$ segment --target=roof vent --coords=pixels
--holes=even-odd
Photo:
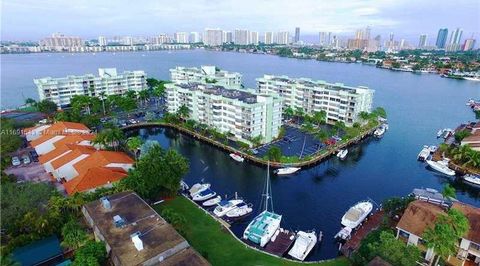
[[[135,248],[139,251],[143,250],[144,249],[143,245],[143,241],[140,238],[141,233],[140,232],[136,232],[133,234],[131,234],[131,239],[134,244]]]
[[[126,223],[124,219],[120,216],[119,215],[115,215],[113,218],[114,223],[117,228],[122,228],[126,226]]]
[[[111,205],[110,202],[107,197],[103,197],[100,199],[104,208],[108,210],[111,209]]]

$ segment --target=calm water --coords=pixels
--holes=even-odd
[[[390,128],[382,140],[368,140],[353,149],[345,162],[332,159],[291,177],[272,177],[272,185],[275,211],[283,215],[283,227],[291,229],[315,229],[324,231],[324,242],[314,250],[309,259],[322,259],[335,257],[337,248],[332,238],[340,227],[340,218],[351,205],[368,197],[379,203],[388,197],[408,195],[415,187],[429,187],[441,189],[443,185],[450,182],[457,190],[457,197],[462,201],[480,207],[480,191],[451,180],[426,169],[425,165],[416,161],[416,157],[423,144],[436,144],[436,131],[440,128],[449,127],[453,128],[460,123],[474,119],[474,115],[464,104],[470,98],[480,98],[480,84],[474,82],[445,79],[435,75],[419,75],[382,70],[369,66],[354,64],[327,63],[283,58],[273,56],[231,53],[222,53],[197,50],[173,52],[74,54],[35,54],[2,56],[1,83],[2,108],[22,104],[22,97],[37,97],[32,78],[47,76],[63,76],[70,74],[96,73],[98,67],[116,67],[120,70],[144,69],[151,76],[163,79],[169,79],[168,69],[178,65],[185,66],[197,66],[203,64],[214,64],[223,69],[241,72],[244,76],[244,83],[249,87],[255,86],[255,78],[265,74],[283,74],[295,77],[308,77],[334,82],[342,82],[348,85],[365,85],[375,90],[374,106],[382,106],[387,109]],[[171,131],[162,129],[142,129],[132,134],[139,134],[146,139],[156,139],[165,147],[171,147],[178,150],[190,159],[191,170],[186,179],[191,184],[203,178],[219,193],[231,195],[235,192],[254,204],[257,210],[267,169],[251,165],[234,163],[226,154],[211,147]],[[233,226],[234,231],[241,235],[245,224]]]

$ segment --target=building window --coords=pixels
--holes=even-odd
[[[410,234],[402,230],[399,230],[399,236],[400,236],[404,238],[408,239]]]

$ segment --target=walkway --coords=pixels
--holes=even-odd
[[[360,228],[356,230],[350,240],[349,240],[342,246],[341,251],[345,256],[350,257],[360,246],[361,241],[371,232],[377,229],[380,225],[383,218],[384,212],[383,210],[377,212],[368,218],[368,219]]]

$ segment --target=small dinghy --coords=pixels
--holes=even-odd
[[[196,183],[198,184],[194,184],[189,190],[190,196],[192,197],[198,193],[209,188],[210,188],[211,185],[208,183]]]
[[[224,200],[220,202],[213,212],[217,217],[221,217],[223,216],[230,211],[238,207],[238,205],[244,202],[243,200],[238,199],[236,200]]]
[[[201,204],[205,207],[210,207],[215,205],[219,203],[221,200],[222,199],[221,196],[216,196],[218,197],[215,197],[204,202]]]
[[[243,203],[238,204],[236,208],[228,212],[227,212],[225,216],[229,218],[239,218],[245,216],[249,214],[253,211],[252,206],[252,205],[241,202]]]
[[[305,259],[310,252],[316,244],[318,239],[317,238],[315,231],[309,232],[299,231],[296,236],[296,239],[293,246],[288,253],[290,256],[301,261],[305,260]]]
[[[373,209],[373,205],[371,202],[367,201],[361,201],[356,204],[349,209],[342,218],[341,223],[343,226],[352,228],[353,229],[357,227],[361,224],[370,213]]]
[[[213,191],[209,188],[206,189],[196,194],[192,197],[193,201],[204,201],[209,199],[215,196],[216,196],[216,192]]]
[[[337,153],[337,157],[343,160],[344,159],[345,159],[348,153],[348,149],[342,149]]]
[[[455,171],[449,168],[448,165],[448,161],[438,161],[426,160],[426,162],[430,168],[443,174],[450,176],[455,176]]]
[[[244,158],[239,155],[235,153],[230,153],[229,156],[233,159],[238,162],[243,162],[244,160]]]
[[[274,171],[275,174],[280,175],[287,175],[292,174],[300,170],[302,168],[294,167],[286,167],[284,168],[280,168]]]

